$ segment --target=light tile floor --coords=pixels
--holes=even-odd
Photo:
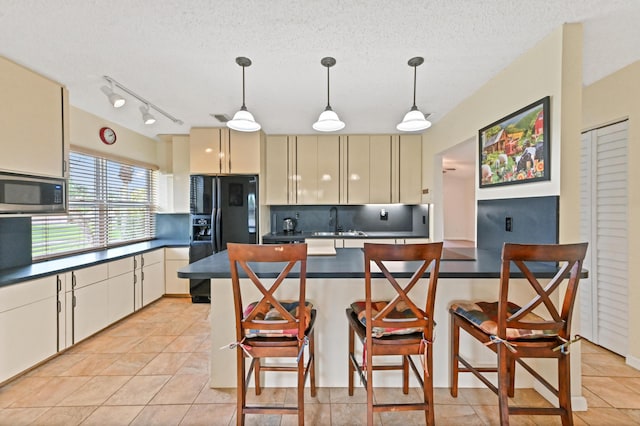
[[[189,299],[164,298],[74,347],[19,378],[0,388],[0,425],[235,425],[235,389],[217,390],[208,388],[209,325],[207,319],[209,305],[191,304]],[[640,372],[626,365],[622,358],[587,342],[582,342],[583,392],[589,403],[589,411],[574,413],[575,425],[640,425]],[[436,392],[436,424],[441,425],[497,425],[497,397],[486,389],[461,389],[459,398],[452,398],[447,389],[439,388]],[[307,397],[305,416],[309,425],[357,425],[366,423],[366,397],[361,387],[351,398],[343,388],[320,388],[315,398]],[[404,413],[386,413],[376,416],[376,423],[384,425],[424,425],[424,417],[418,412]],[[262,395],[251,399],[276,404],[293,403],[295,396],[293,389],[265,389]],[[267,425],[294,425],[296,416],[265,416],[249,415],[246,424]],[[536,425],[560,424],[557,417],[512,416],[512,425]],[[406,397],[397,389],[380,389],[375,395],[377,401],[419,398],[415,389]],[[545,405],[549,404],[531,389],[517,391],[515,401]]]

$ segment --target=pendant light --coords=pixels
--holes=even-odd
[[[342,129],[345,127],[345,123],[339,120],[338,116],[332,109],[330,105],[329,76],[329,68],[336,64],[335,58],[331,57],[326,57],[321,60],[321,64],[327,68],[327,105],[324,111],[320,115],[318,121],[312,125],[313,129],[317,131],[328,132],[337,131]]]
[[[245,105],[245,68],[251,65],[252,63],[250,59],[245,57],[236,57],[236,63],[242,67],[242,105],[240,109],[231,120],[227,122],[227,127],[228,127],[234,130],[245,132],[253,132],[261,129],[261,125],[255,121],[254,117],[247,109]]]
[[[416,107],[416,68],[424,62],[423,57],[415,57],[408,60],[408,65],[414,68],[414,82],[413,101],[413,105],[408,113],[404,117],[401,123],[396,126],[399,131],[419,131],[427,129],[431,126],[431,122],[427,120],[424,114]]]

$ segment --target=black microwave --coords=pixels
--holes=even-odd
[[[66,180],[53,178],[29,176],[6,173],[0,173],[0,214],[45,214],[64,213],[67,209],[67,202],[66,191],[67,185]]]

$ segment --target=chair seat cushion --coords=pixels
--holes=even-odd
[[[450,310],[476,326],[488,335],[497,335],[497,324],[498,302],[458,302],[451,305]],[[506,340],[545,338],[557,336],[556,332],[549,330],[538,330],[526,329],[506,328]],[[519,321],[533,323],[546,321],[541,317],[530,312]],[[508,301],[508,313],[513,314],[522,308],[514,303]]]
[[[290,337],[297,336],[298,328],[288,329],[277,329],[275,330],[258,328],[260,323],[269,323],[286,322],[281,313],[269,303],[267,306],[261,308],[261,312],[259,312],[254,320],[256,327],[255,329],[245,329],[245,337]],[[298,317],[298,312],[299,300],[279,300],[282,306],[294,317]],[[313,306],[309,301],[305,301],[304,311],[302,316],[304,319],[304,328],[307,329],[310,323],[311,313]],[[247,306],[242,317],[246,318],[255,308],[258,302],[253,302]]]
[[[400,302],[386,318],[389,323],[389,327],[373,327],[372,331],[373,337],[379,337],[393,335],[409,334],[423,331],[423,327],[399,328],[393,326],[394,319],[400,321],[410,320],[416,318],[413,312],[408,308],[404,302]],[[361,323],[366,326],[366,301],[357,301],[350,304],[351,308]],[[372,301],[372,317],[378,314],[390,301]]]

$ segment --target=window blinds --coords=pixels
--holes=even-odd
[[[32,221],[32,258],[37,260],[60,255],[104,248],[153,238],[155,233],[154,215],[157,203],[157,173],[151,169],[78,152],[70,152],[70,175],[68,185],[68,214],[51,216],[33,216]]]

